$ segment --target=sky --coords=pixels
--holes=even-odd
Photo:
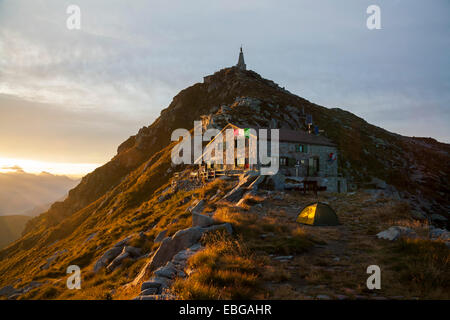
[[[105,163],[115,155],[118,145],[144,126],[150,125],[178,92],[220,69],[237,63],[239,47],[243,45],[247,67],[294,93],[320,105],[331,108],[338,107],[352,112],[373,124],[403,135],[432,137],[450,144],[450,2],[446,0],[422,1],[411,0],[283,1],[252,0],[244,1],[194,1],[44,0],[0,0],[0,167],[19,166],[28,172],[46,171],[57,174],[82,175]],[[366,25],[368,5],[377,4],[381,10],[381,30],[369,30]],[[72,4],[78,5],[81,11],[81,29],[69,30],[66,25],[67,7]]]

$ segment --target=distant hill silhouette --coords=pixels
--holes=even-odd
[[[74,187],[78,184],[79,180],[75,180],[64,176],[54,175],[47,173],[35,174],[27,173],[17,168],[16,172],[0,173],[0,215],[13,215],[20,214],[34,216],[44,212],[49,208],[50,204],[65,197],[70,189]]]
[[[0,216],[0,248],[4,247],[8,244],[19,238],[21,234],[25,227],[26,222],[32,217],[21,215],[12,215],[10,216]]]

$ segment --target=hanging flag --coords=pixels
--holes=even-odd
[[[244,134],[246,138],[250,138],[250,129],[249,128],[245,128],[244,130]]]
[[[239,129],[234,129],[234,136],[238,136],[239,134]]]
[[[312,115],[308,114],[306,116],[306,124],[309,125],[307,124],[311,124],[313,123],[312,119]]]
[[[331,153],[329,154],[329,158],[328,160],[330,163],[334,162],[337,158],[337,154],[335,153]]]
[[[244,136],[244,129],[239,129],[239,136]]]
[[[314,134],[317,135],[319,134],[319,127],[318,126],[314,126]]]

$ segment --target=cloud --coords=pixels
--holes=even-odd
[[[2,166],[1,169],[4,170],[20,172],[24,172],[22,168],[23,167],[21,167],[17,165],[12,165],[14,166]]]
[[[378,1],[382,11],[382,30],[370,31],[365,27],[366,9],[370,1],[337,2],[333,1],[245,1],[219,2],[205,1],[133,1],[133,5],[119,0],[77,1],[81,9],[82,27],[80,31],[70,31],[65,27],[66,9],[71,1],[49,0],[44,1],[4,0],[0,3],[0,139],[2,152],[11,157],[38,157],[46,161],[104,162],[114,155],[117,146],[140,127],[151,124],[179,91],[221,68],[236,64],[239,45],[243,44],[248,67],[265,77],[274,80],[292,92],[327,107],[342,107],[377,125],[402,134],[434,137],[450,143],[449,121],[450,91],[450,61],[447,54],[450,50],[450,22],[447,16],[450,4],[444,0],[426,4],[420,1]]]

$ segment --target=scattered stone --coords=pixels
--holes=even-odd
[[[333,257],[333,261],[338,262],[340,261],[340,258],[339,257],[335,257],[334,259]]]
[[[198,243],[196,244],[195,244],[188,249],[191,251],[197,251],[201,249],[202,247],[203,246],[199,243]]]
[[[106,269],[109,271],[112,271],[121,264],[122,260],[123,260],[129,257],[130,255],[130,253],[126,252],[125,249],[125,247],[120,255],[119,255],[108,265]]]
[[[247,174],[241,176],[238,184],[222,198],[224,200],[235,203],[239,201],[243,196],[248,189],[248,188],[251,184],[257,180],[259,180],[258,185],[261,181],[263,181],[258,179],[259,176],[251,175]],[[253,185],[252,188],[256,188],[257,185]]]
[[[93,239],[97,234],[97,232],[91,234],[84,240],[84,244],[85,243]]]
[[[195,227],[195,226],[206,227],[212,225],[214,222],[214,220],[210,217],[209,216],[193,212],[192,215],[192,226]]]
[[[150,295],[154,295],[158,294],[158,289],[160,288],[152,287],[147,289],[146,289],[141,292],[140,295],[143,296]]]
[[[121,253],[123,249],[120,247],[116,246],[108,250],[95,262],[94,267],[93,269],[94,273],[98,272],[100,269],[108,265],[109,262],[111,261]]]
[[[114,247],[121,247],[125,245],[132,239],[132,235],[129,236],[123,239],[114,245]]]
[[[137,257],[141,255],[141,250],[142,249],[131,246],[125,246],[124,249],[124,251],[129,253],[132,257]]]
[[[139,296],[134,299],[135,300],[176,300],[177,298],[176,296],[168,294],[158,294],[156,295],[149,295]]]
[[[143,292],[148,289],[159,289],[161,287],[161,283],[160,282],[150,281],[152,280],[144,282],[143,282],[141,286],[141,292]]]
[[[331,298],[327,295],[317,295],[316,298],[320,300],[330,300]]]
[[[336,299],[340,300],[344,300],[348,299],[348,296],[344,295],[337,294],[339,295],[335,295]]]
[[[177,273],[177,271],[171,262],[170,261],[163,267],[161,267],[157,269],[154,273],[157,277],[165,277],[163,278],[173,279]]]
[[[203,209],[205,205],[205,199],[204,201],[203,199],[199,201],[194,203],[192,206],[187,209],[187,210],[193,214],[195,213],[199,214],[202,213]]]
[[[394,241],[402,237],[413,238],[417,237],[417,235],[414,230],[410,228],[401,226],[393,226],[388,229],[381,232],[376,235],[380,239],[385,239],[390,241]]]
[[[274,195],[272,199],[275,200],[284,200],[284,193],[281,193]]]
[[[442,237],[445,240],[449,238],[449,233],[447,230],[439,228],[435,228],[431,226],[430,227],[429,234],[432,239],[437,239]]]
[[[432,221],[445,222],[448,220],[447,218],[439,214],[433,214],[432,213],[431,218]]]
[[[233,229],[230,223],[223,223],[225,224],[214,225],[203,229],[205,233],[206,232],[210,232],[220,230],[226,230],[229,234],[233,234]]]
[[[290,260],[294,257],[291,255],[287,256],[279,256],[272,258],[275,260],[280,260],[278,261],[285,260]]]
[[[203,233],[203,229],[197,226],[182,230],[177,232],[171,237],[166,238],[162,241],[160,246],[154,255],[151,259],[150,268],[153,269],[162,266],[172,259],[175,254],[180,251],[190,247],[195,244],[199,241]]]
[[[14,286],[8,285],[3,287],[0,290],[0,296],[9,296],[14,294],[17,293],[18,290],[13,287]]]
[[[168,231],[166,228],[165,230],[164,230],[160,232],[159,232],[154,241],[154,243],[158,243],[162,241],[165,238]]]
[[[14,294],[10,295],[12,296],[8,296],[8,300],[15,300],[20,297],[22,293],[16,293]]]

